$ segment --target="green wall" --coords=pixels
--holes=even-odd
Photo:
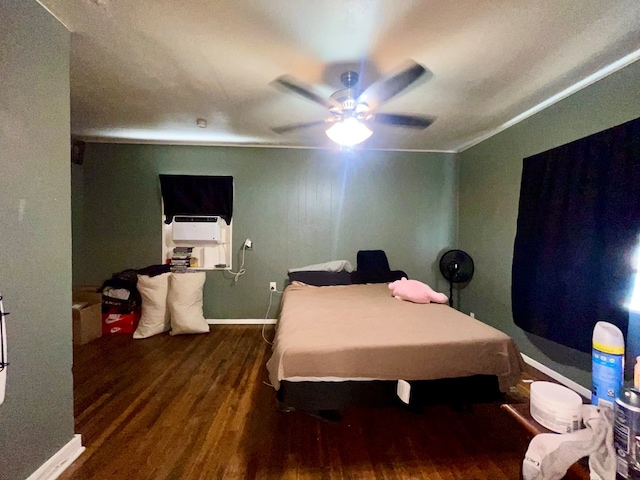
[[[463,310],[475,312],[478,318],[497,327],[511,335],[517,342],[523,353],[570,378],[587,388],[591,386],[591,368],[589,355],[525,333],[513,324],[510,297],[513,244],[515,236],[522,162],[524,158],[625,122],[640,116],[640,62],[636,62],[497,135],[459,154],[459,247],[471,254],[475,261],[476,271],[473,281],[461,294]]]
[[[1,0],[0,9],[0,173],[0,291],[4,297],[4,308],[11,313],[6,319],[10,365],[7,369],[6,400],[0,407],[0,478],[14,480],[27,478],[74,437],[71,314],[71,252],[69,140],[69,32],[34,0]]]
[[[355,263],[358,249],[385,249],[392,268],[405,270],[409,276],[430,283],[434,288],[447,289],[434,266],[441,251],[454,245],[456,208],[456,168],[454,155],[448,154],[402,153],[385,152],[345,153],[321,150],[185,146],[88,144],[81,173],[73,178],[74,218],[82,227],[74,226],[74,284],[99,284],[113,273],[126,268],[138,268],[161,262],[161,203],[158,174],[233,175],[235,187],[233,226],[233,270],[239,269],[239,250],[245,238],[253,239],[253,249],[246,252],[245,273],[234,286],[231,274],[218,271],[208,272],[205,288],[205,318],[264,318],[269,300],[268,282],[275,281],[282,290],[288,268],[341,259]],[[271,310],[270,317],[275,316],[277,305]]]

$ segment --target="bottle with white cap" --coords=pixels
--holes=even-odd
[[[625,347],[623,334],[617,326],[607,322],[599,321],[596,325],[593,332],[592,347],[592,405],[604,405],[612,407],[623,386],[624,376],[624,353]]]

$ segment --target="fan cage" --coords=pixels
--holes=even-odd
[[[441,273],[446,280],[449,281],[449,305],[453,307],[453,284],[463,284],[468,282],[472,279],[474,271],[474,263],[469,254],[461,250],[451,250],[446,252],[441,256],[439,264]]]

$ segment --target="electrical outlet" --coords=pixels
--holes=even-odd
[[[271,282],[270,281],[269,286],[270,291],[276,291],[277,289],[277,283],[275,282]]]

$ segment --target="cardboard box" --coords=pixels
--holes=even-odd
[[[133,334],[133,333],[137,327],[140,317],[140,310],[128,313],[119,313],[116,311],[109,313],[102,313],[102,334],[106,335],[115,334]]]
[[[73,343],[78,345],[82,345],[102,336],[101,305],[101,294],[96,292],[97,287],[91,286],[82,286],[72,288],[72,321]]]

